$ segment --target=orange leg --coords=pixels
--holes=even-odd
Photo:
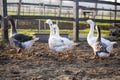
[[[21,57],[23,53],[22,52],[20,47],[19,50],[18,48],[16,54]]]

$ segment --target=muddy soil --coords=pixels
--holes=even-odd
[[[15,53],[17,52],[8,45],[0,44],[0,80],[120,80],[120,41],[118,41],[118,45],[116,45],[113,51],[113,56],[110,57],[106,59],[93,59],[95,60],[89,59],[93,56],[93,52],[91,47],[85,41],[79,42],[80,45],[75,47],[74,50],[65,51],[60,53],[61,52],[55,52],[50,50],[48,46],[48,43],[44,43],[37,41],[33,46],[30,53],[25,53],[21,55]]]

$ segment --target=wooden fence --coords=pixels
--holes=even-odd
[[[47,19],[51,18],[49,19],[60,20],[73,21],[73,32],[74,36],[73,37],[74,41],[78,41],[78,36],[79,38],[78,33],[79,35],[78,29],[79,25],[78,27],[79,21],[84,21],[88,19],[88,17],[79,17],[79,9],[86,10],[92,10],[96,12],[97,11],[108,11],[112,12],[110,11],[114,12],[114,19],[111,19],[111,16],[110,19],[105,19],[101,18],[103,19],[98,19],[94,17],[91,17],[95,19],[93,20],[97,22],[114,23],[120,23],[120,22],[119,18],[118,20],[116,20],[117,12],[120,12],[120,10],[117,9],[116,6],[120,6],[120,3],[107,1],[91,0],[71,0],[69,1],[73,1],[74,5],[73,6],[69,6],[55,5],[47,4],[39,3],[37,4],[33,3],[35,4],[31,3],[21,3],[21,6],[28,5],[39,6],[37,7],[41,6],[42,6],[42,7],[44,10],[45,12],[45,7],[47,7],[55,9],[56,7],[59,8],[63,7],[61,8],[73,9],[72,13],[73,15],[71,18],[69,14],[69,17],[65,17],[60,15],[60,14],[56,16],[42,15],[20,15],[22,14],[17,15],[13,15],[12,14],[13,18],[18,19]],[[113,5],[115,8],[113,9],[108,9],[93,7],[87,7],[79,5],[79,2],[85,2],[94,3],[98,4],[96,3],[105,4]],[[5,5],[2,6],[6,7],[8,6],[17,5],[18,7],[19,3],[7,3],[7,6]],[[70,13],[69,10],[68,13]],[[5,0],[1,0],[3,1]],[[62,9],[58,9],[60,10]],[[1,19],[1,15],[0,17]]]

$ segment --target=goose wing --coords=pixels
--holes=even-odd
[[[32,37],[22,34],[18,33],[20,34],[16,34],[11,37],[13,38],[20,42],[24,42],[34,39]]]
[[[22,42],[18,42],[20,41],[14,39],[13,41],[15,44],[15,46],[22,48],[23,47],[21,43]]]
[[[107,45],[108,47],[110,45],[111,41],[108,40],[103,38],[102,36],[101,38],[101,42]]]
[[[97,37],[91,37],[91,39],[87,39],[89,45],[92,46],[96,41]],[[103,38],[102,36],[101,39],[102,44],[106,44],[104,45],[109,46],[111,42],[111,41],[108,40]]]
[[[67,38],[63,37],[61,37],[61,40],[63,40],[64,44],[68,44],[71,45],[75,43],[71,41]]]
[[[94,48],[95,46],[95,50],[98,52],[104,52],[109,53],[106,48],[107,48],[107,45],[102,42],[96,42]]]
[[[10,44],[12,47],[17,49],[18,48],[23,48],[22,45],[22,43],[12,37],[9,38]]]
[[[100,50],[104,52],[107,52],[106,47],[107,49],[107,45],[101,42],[99,45],[100,45]]]
[[[54,42],[54,46],[57,47],[64,46],[65,45],[63,40],[60,38],[56,38],[58,37],[52,39],[54,40],[51,42]]]

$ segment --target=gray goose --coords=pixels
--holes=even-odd
[[[29,52],[34,42],[38,40],[40,38],[33,37],[20,33],[18,33],[15,26],[15,22],[13,18],[10,16],[6,16],[5,19],[7,19],[9,22],[11,27],[9,41],[11,46],[17,50],[17,53],[22,53],[24,51],[25,52]]]

